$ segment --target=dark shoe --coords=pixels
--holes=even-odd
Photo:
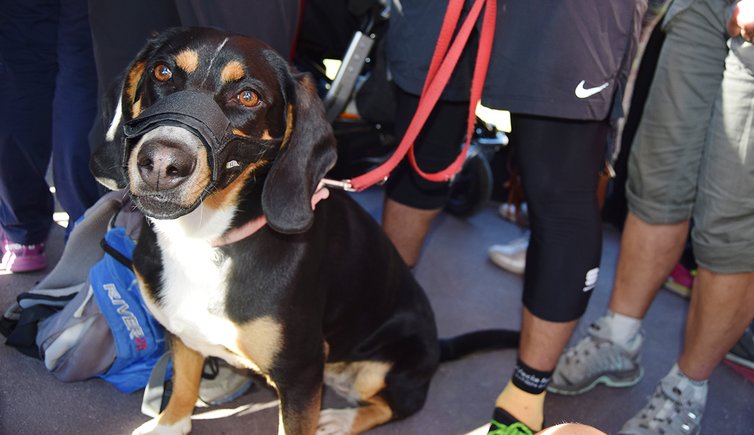
[[[504,410],[496,407],[492,418],[490,427],[488,431],[488,435],[532,435],[535,433],[529,427],[519,421],[514,417]]]

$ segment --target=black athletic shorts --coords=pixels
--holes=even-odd
[[[443,170],[455,160],[461,151],[465,137],[468,108],[468,102],[453,102],[439,101],[415,142],[415,155],[419,166],[424,172],[431,173]],[[386,184],[386,193],[389,198],[399,203],[416,208],[426,210],[443,208],[449,198],[449,182],[440,183],[427,181],[416,173],[406,157],[391,174]],[[397,106],[395,122],[395,134],[397,138],[402,138],[417,108],[419,97],[397,89]]]

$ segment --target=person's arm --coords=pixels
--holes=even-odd
[[[732,14],[727,26],[728,34],[732,37],[741,36],[745,41],[752,42],[754,37],[754,0],[741,0],[733,7]]]

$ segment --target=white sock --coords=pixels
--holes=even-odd
[[[640,329],[641,325],[641,319],[635,318],[612,312],[609,309],[607,313],[603,318],[604,322],[608,326],[609,336],[610,340],[617,344],[627,347],[627,344],[636,336]]]
[[[679,367],[677,363],[676,363],[667,375],[672,376],[676,376],[684,378],[689,381],[690,384],[696,387],[702,388],[706,387],[708,383],[708,379],[702,380],[695,380],[688,377]]]
[[[686,400],[690,400],[697,404],[701,405],[702,409],[705,405],[708,392],[708,380],[694,380],[685,375],[680,369],[676,363],[665,378],[666,379],[673,378],[678,379],[670,385],[672,385],[678,389]]]

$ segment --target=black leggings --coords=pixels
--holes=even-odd
[[[513,114],[511,140],[527,200],[531,234],[524,281],[523,304],[538,318],[555,322],[565,322],[580,318],[586,309],[597,276],[601,253],[602,237],[600,213],[596,196],[599,172],[602,168],[609,129],[608,121],[579,121]],[[416,142],[416,156],[420,167],[428,173],[445,168],[458,155],[465,131],[467,103],[440,102]],[[449,192],[448,184],[429,182],[416,175],[406,160],[391,174],[386,187],[388,197],[402,204],[421,209],[439,209],[446,204]],[[415,110],[418,98],[399,90],[396,135],[401,138]]]
[[[579,319],[585,311],[597,278],[602,246],[602,232],[599,208],[596,195],[599,173],[604,163],[604,153],[610,126],[607,121],[576,121],[524,115],[513,115],[511,139],[516,163],[521,175],[522,184],[526,195],[531,232],[524,280],[523,303],[537,318],[555,322],[564,322]]]

